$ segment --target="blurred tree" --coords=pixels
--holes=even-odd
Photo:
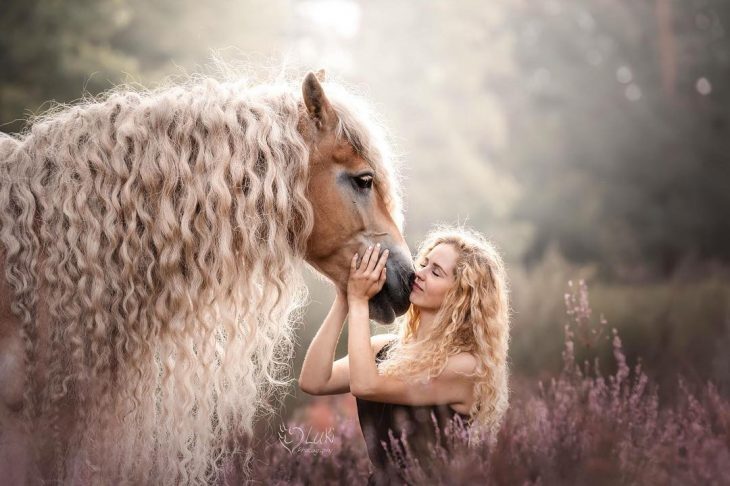
[[[121,82],[133,81],[150,84],[174,72],[198,70],[200,65],[210,62],[211,51],[230,48],[263,53],[277,48],[278,33],[289,23],[284,1],[247,0],[243,1],[221,0],[198,2],[191,0],[69,0],[62,2],[51,0],[4,0],[0,20],[0,130],[7,132],[20,131],[27,115],[41,110],[43,104],[50,100],[66,102],[78,99],[85,91],[96,94]]]
[[[0,18],[0,131],[19,131],[28,110],[36,113],[48,99],[66,102],[80,97],[84,88],[95,94],[129,78],[149,85],[170,73],[195,70],[209,59],[211,49],[237,48],[249,60],[268,62],[266,56],[284,46],[314,67],[329,55],[358,82],[366,83],[402,142],[401,152],[408,157],[406,187],[410,236],[415,242],[434,221],[465,221],[502,241],[512,259],[526,254],[526,261],[537,261],[553,241],[574,262],[598,261],[621,277],[671,271],[684,256],[730,261],[730,229],[725,216],[730,208],[729,171],[730,46],[726,30],[730,22],[730,4],[721,0],[653,0],[649,2],[590,0],[535,0],[485,5],[477,0],[458,3],[409,1],[343,1],[355,10],[352,33],[338,34],[335,5],[311,1],[143,0],[5,0]],[[306,7],[313,11],[313,18],[295,18]]]
[[[110,37],[125,27],[129,20],[128,2],[124,0],[70,0],[63,2],[48,0],[29,1],[4,1],[0,20],[0,115],[1,129],[6,132],[19,131],[28,110],[35,112],[49,99],[67,101],[80,97],[84,87],[92,93],[109,86],[108,76],[117,79],[123,72],[138,73],[135,58],[110,46]]]
[[[551,241],[557,241],[565,254],[574,261],[600,261],[626,278],[652,270],[667,274],[686,256],[730,262],[730,225],[726,224],[730,203],[729,127],[730,49],[725,29],[730,23],[730,4],[717,0],[625,2],[546,0],[522,3],[513,20],[516,31],[515,55],[524,74],[504,95],[510,98],[509,118],[514,138],[519,140],[507,154],[528,189],[515,214],[536,224],[536,236],[527,258],[537,260]]]

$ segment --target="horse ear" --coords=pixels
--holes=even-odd
[[[325,95],[324,91],[317,77],[314,73],[310,72],[305,77],[302,87],[303,99],[310,117],[314,120],[319,129],[327,128],[333,126],[336,120],[336,115],[330,103]],[[324,75],[323,70],[319,70],[322,72],[322,78]]]

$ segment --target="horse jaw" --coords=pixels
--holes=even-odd
[[[396,315],[395,311],[392,306],[387,304],[381,305],[372,299],[369,303],[369,309],[370,319],[374,320],[382,324],[391,324],[395,321]]]

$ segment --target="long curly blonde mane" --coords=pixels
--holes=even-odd
[[[309,149],[296,127],[302,110],[300,85],[286,82],[252,87],[243,82],[222,82],[204,77],[154,90],[117,89],[97,98],[59,109],[36,120],[27,133],[14,137],[0,135],[0,239],[6,251],[5,277],[14,291],[13,312],[20,318],[26,354],[25,418],[33,431],[56,443],[58,479],[98,478],[92,482],[173,484],[210,482],[219,479],[221,465],[232,452],[227,446],[231,438],[251,433],[255,419],[273,412],[286,387],[293,347],[293,329],[307,294],[300,275],[307,241],[313,226],[313,210],[306,197]],[[388,151],[368,130],[375,126],[344,91],[326,86],[330,100],[340,118],[337,132],[363,151],[378,154]],[[60,436],[63,406],[71,403],[73,428],[69,437]],[[400,213],[396,182],[386,188],[393,213]],[[39,336],[47,333],[48,349],[42,348]],[[374,163],[386,163],[380,156],[367,158]],[[392,168],[380,167],[387,177]]]
[[[455,284],[447,293],[435,319],[431,333],[424,339],[415,339],[420,320],[419,308],[411,304],[406,314],[396,324],[397,339],[387,352],[386,359],[379,364],[379,371],[386,375],[424,379],[437,376],[444,370],[448,357],[463,352],[469,352],[476,357],[474,402],[469,413],[469,441],[475,444],[483,440],[494,441],[509,404],[508,359],[510,320],[509,289],[505,265],[495,245],[478,232],[467,228],[442,225],[431,231],[419,246],[415,261],[417,266],[422,264],[429,252],[439,244],[451,244],[458,253],[455,269]]]

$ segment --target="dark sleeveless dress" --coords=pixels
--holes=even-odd
[[[389,451],[394,454],[388,431],[391,430],[396,441],[406,432],[408,447],[415,457],[421,458],[427,455],[430,447],[436,442],[436,433],[431,414],[436,418],[441,438],[446,424],[458,414],[465,423],[470,416],[454,411],[448,404],[436,405],[414,406],[376,402],[356,397],[359,422],[366,442],[369,457],[374,467],[374,471],[368,479],[368,485],[393,484],[405,484],[400,477],[398,469],[389,461],[387,453],[381,442],[385,442]],[[378,352],[375,358],[377,364],[384,359],[386,351],[394,341],[390,341]],[[398,468],[403,466],[397,455]],[[441,444],[445,449],[448,445],[442,440]]]

